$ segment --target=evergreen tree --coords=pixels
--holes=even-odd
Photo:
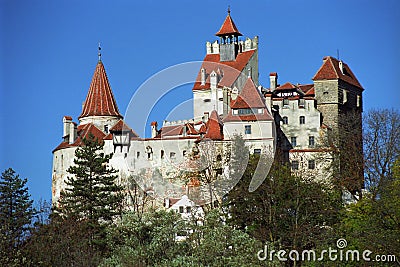
[[[110,222],[116,215],[120,214],[120,210],[123,198],[122,192],[123,188],[116,184],[117,174],[117,170],[107,165],[113,154],[106,155],[102,152],[104,144],[95,139],[93,135],[89,135],[88,139],[83,139],[83,146],[77,149],[75,153],[74,165],[66,171],[73,176],[69,176],[66,182],[67,187],[61,194],[59,203],[61,213],[67,216],[78,218],[86,219],[93,222],[97,222],[101,221]]]
[[[25,239],[27,231],[35,212],[32,206],[33,201],[30,198],[27,186],[26,188],[27,179],[21,179],[11,167],[2,173],[0,181],[0,250],[2,255],[0,255],[0,262],[4,262],[6,259],[10,260],[16,256],[20,246]]]
[[[66,183],[67,187],[61,194],[58,207],[55,211],[63,217],[72,218],[84,221],[88,223],[89,231],[94,233],[88,242],[102,243],[102,237],[104,234],[105,225],[110,224],[116,216],[121,214],[122,202],[124,197],[122,193],[123,188],[116,183],[117,175],[117,170],[107,165],[113,154],[106,155],[102,152],[104,144],[90,134],[88,139],[83,138],[83,146],[77,149],[75,153],[74,165],[66,171],[72,175],[68,177]]]

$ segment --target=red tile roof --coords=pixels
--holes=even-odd
[[[104,133],[93,124],[91,123],[87,123],[89,124],[79,125],[77,129],[77,138],[74,143],[70,144],[67,142],[61,142],[53,151],[53,153],[58,150],[70,147],[75,147],[80,146],[82,145],[82,141],[84,138],[88,138],[90,133],[95,137],[95,139],[101,140],[105,140],[106,136]]]
[[[67,120],[72,120],[72,117],[70,116],[65,116],[63,117]]]
[[[140,136],[132,129],[121,119],[111,128],[110,127],[110,132],[128,132],[130,133],[130,137],[137,138]]]
[[[243,70],[247,64],[254,54],[255,50],[249,50],[238,54],[234,61],[226,61],[220,62],[220,54],[207,54],[204,59],[192,90],[204,90],[210,88],[210,81],[209,74],[213,71],[218,71],[222,74],[220,78],[219,85],[224,86],[231,87]],[[206,85],[201,85],[201,76],[200,71],[203,67],[206,71],[207,75]]]
[[[233,35],[238,36],[242,36],[242,35],[237,28],[230,15],[230,13],[228,10],[228,14],[226,18],[218,32],[215,34],[216,36]]]
[[[265,103],[262,97],[257,89],[254,84],[251,78],[248,78],[242,90],[235,101],[231,104],[231,108],[235,109],[244,108],[265,108]]]
[[[272,116],[269,113],[265,105],[264,99],[262,97],[259,92],[256,88],[251,78],[248,78],[245,85],[235,101],[232,101],[231,108],[231,112],[224,118],[224,122],[241,121],[268,121],[273,120]],[[254,114],[242,115],[233,115],[233,109],[246,109],[249,108],[254,108],[256,109],[261,108],[264,112],[260,114],[258,113]]]
[[[322,65],[312,79],[313,80],[315,81],[320,80],[332,80],[339,79],[344,81],[361,89],[363,89],[363,88],[351,70],[347,64],[343,62],[343,74],[340,69],[339,64],[340,61],[330,56],[326,56],[328,57],[324,57],[324,60]]]
[[[204,137],[204,138],[214,140],[222,140],[224,139],[223,132],[223,125],[219,117],[219,116],[215,110],[213,110],[210,115],[209,119],[207,122],[207,131]]]
[[[277,91],[281,90],[296,89],[296,86],[289,82],[286,83],[276,88],[276,90],[279,90]]]
[[[298,87],[302,92],[306,94],[312,89],[313,89],[314,85],[312,84],[306,84],[304,85],[298,85]]]
[[[91,83],[83,108],[82,112],[79,118],[90,116],[113,116],[117,117],[122,118],[122,115],[120,114],[115,100],[107,77],[103,63],[100,61],[98,61]]]

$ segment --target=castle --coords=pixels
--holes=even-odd
[[[362,160],[361,118],[363,88],[347,64],[340,60],[329,56],[324,58],[322,65],[312,79],[313,84],[294,84],[289,82],[279,85],[277,73],[270,73],[270,85],[266,87],[259,84],[258,55],[258,37],[243,39],[228,10],[228,14],[216,35],[220,39],[206,44],[206,54],[192,89],[194,118],[175,122],[164,121],[159,130],[157,122],[151,122],[151,137],[139,137],[133,129],[125,123],[116,103],[101,57],[97,63],[87,96],[76,124],[70,116],[63,116],[63,140],[53,151],[52,188],[53,203],[57,202],[68,175],[67,170],[73,163],[75,149],[82,145],[82,140],[91,133],[97,138],[104,141],[104,153],[114,153],[109,164],[119,171],[119,181],[124,184],[131,178],[135,177],[145,192],[165,199],[168,207],[187,193],[187,187],[195,187],[199,185],[199,181],[192,181],[188,184],[169,185],[171,178],[179,174],[178,169],[203,140],[212,140],[216,146],[216,160],[224,161],[221,157],[227,150],[235,135],[242,136],[251,153],[262,154],[267,150],[271,152],[281,151],[284,161],[290,162],[293,171],[311,173],[317,178],[325,179],[327,175],[325,168],[332,160],[330,152],[334,146],[337,150],[344,149],[350,136],[354,147],[351,156]],[[344,170],[350,167],[344,163],[349,158],[341,155],[338,170],[343,176],[348,175]],[[362,172],[351,173],[359,183],[348,190],[356,192],[361,189]],[[228,171],[222,167],[220,175]]]

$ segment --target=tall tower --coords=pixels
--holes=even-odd
[[[100,53],[99,55],[99,59],[94,72],[87,96],[82,108],[82,114],[78,117],[81,125],[85,124],[92,123],[98,128],[102,130],[103,132],[108,133],[108,129],[117,123],[117,122],[124,117],[120,113],[113,95],[106,73],[104,66],[101,60]]]
[[[237,28],[232,19],[230,15],[230,9],[228,9],[228,14],[225,20],[220,29],[215,35],[220,37],[220,61],[222,62],[227,61],[231,61],[235,60],[239,50],[239,43],[238,37],[242,35]]]
[[[231,94],[237,95],[241,91],[249,76],[257,87],[258,85],[258,38],[257,36],[252,39],[239,40],[241,34],[235,24],[228,8],[228,13],[221,27],[215,35],[219,37],[219,41],[215,40],[213,43],[209,42],[206,43],[206,55],[193,88],[194,115],[195,119],[201,118],[205,113],[209,113],[213,110],[217,111],[218,115],[225,116],[229,113],[229,107],[231,99]]]
[[[348,189],[353,193],[360,190],[363,184],[363,164],[362,127],[362,98],[363,88],[347,64],[342,61],[332,57],[324,57],[322,66],[313,77],[318,110],[322,113],[322,122],[332,130],[332,138],[333,144],[340,150],[340,157],[338,171],[340,178]]]

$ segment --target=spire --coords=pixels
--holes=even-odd
[[[101,46],[99,41],[98,48],[98,61],[101,61]]]
[[[84,101],[82,112],[78,119],[85,117],[94,116],[111,116],[119,118],[122,118],[122,115],[120,114],[115,100],[106,74],[104,66],[101,60],[100,45],[99,48],[99,60],[96,67],[90,86],[85,102]]]
[[[242,36],[242,35],[237,28],[231,17],[230,12],[230,7],[228,7],[228,14],[225,20],[220,29],[216,34],[216,36],[233,36],[231,35],[238,36]]]

